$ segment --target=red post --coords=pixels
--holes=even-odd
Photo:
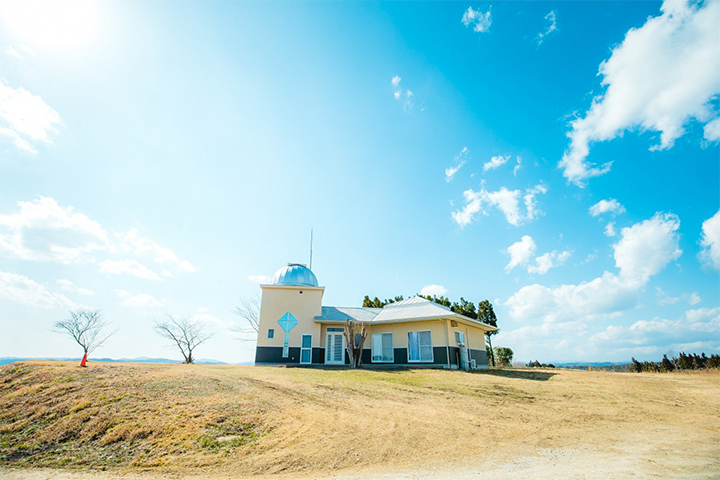
[[[84,355],[80,365],[82,367],[86,367],[87,357],[87,351]]]

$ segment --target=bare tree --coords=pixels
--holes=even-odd
[[[260,296],[256,294],[254,297],[245,297],[240,299],[240,306],[236,307],[234,313],[244,319],[255,332],[259,332],[259,321],[261,300]],[[246,333],[242,326],[239,326],[232,329],[235,331],[241,333]]]
[[[363,347],[367,334],[367,323],[365,322],[353,321],[348,318],[344,331],[346,342],[346,347],[350,363],[350,368],[357,368],[362,366],[362,355]]]
[[[83,360],[80,365],[83,366],[88,354],[89,354],[100,346],[111,336],[116,332],[116,330],[111,332],[106,335],[102,332],[104,328],[108,326],[109,322],[104,319],[102,313],[98,310],[78,309],[69,312],[69,318],[55,323],[54,326],[56,332],[70,335],[83,349]]]
[[[194,321],[189,317],[180,317],[176,318],[166,313],[167,319],[163,320],[155,320],[154,327],[157,333],[163,337],[173,342],[180,350],[184,358],[184,363],[189,364],[194,363],[193,353],[195,348],[210,338],[213,335],[206,333],[206,325],[202,322],[198,321]]]

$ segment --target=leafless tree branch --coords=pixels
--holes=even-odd
[[[236,307],[234,313],[239,316],[248,323],[251,328],[256,332],[259,332],[259,318],[260,312],[261,298],[257,293],[254,297],[240,298],[240,306]],[[236,326],[232,330],[239,333],[246,333],[242,326]]]
[[[189,317],[173,317],[172,315],[166,314],[167,319],[154,321],[154,328],[158,334],[174,343],[178,347],[182,354],[186,364],[193,364],[195,359],[193,355],[195,348],[209,339],[213,335],[206,332],[206,325],[202,322],[194,321]]]
[[[53,328],[56,332],[70,335],[83,349],[84,354],[89,354],[106,342],[117,330],[104,334],[102,330],[110,324],[110,323],[104,319],[102,314],[99,310],[78,309],[69,312],[69,318],[55,323]]]

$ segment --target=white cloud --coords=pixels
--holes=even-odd
[[[505,305],[509,307],[511,317],[517,320],[527,320],[540,317],[546,321],[565,321],[575,319],[590,319],[614,314],[633,307],[637,302],[639,295],[651,276],[657,274],[670,262],[680,257],[678,231],[679,221],[675,215],[658,213],[650,219],[621,230],[621,240],[613,246],[616,266],[619,270],[618,276],[608,272],[595,279],[575,285],[571,284],[549,287],[536,284],[523,287],[506,301]]]
[[[89,296],[96,295],[93,291],[76,285],[69,280],[65,279],[57,279],[56,282],[60,286],[62,290],[72,293]]]
[[[120,248],[124,251],[131,251],[138,255],[150,254],[155,262],[159,264],[168,264],[174,267],[177,273],[187,272],[191,273],[196,270],[188,261],[180,260],[172,250],[166,247],[162,247],[152,240],[141,236],[136,229],[132,229],[123,235],[117,235],[120,239]]]
[[[473,24],[473,31],[480,33],[488,32],[492,22],[490,9],[484,13],[469,7],[464,13],[461,22],[467,27]]]
[[[681,256],[682,252],[679,248],[679,238],[677,231],[680,225],[677,215],[657,213],[653,218],[622,229],[620,241],[613,246],[616,265],[620,271],[620,277],[645,284],[651,276],[657,275],[669,262],[676,260]]]
[[[591,216],[596,217],[605,213],[619,214],[625,212],[625,207],[623,206],[615,199],[611,198],[607,200],[604,199],[595,204],[590,207],[589,212]]]
[[[687,301],[690,306],[693,306],[701,302],[701,300],[702,300],[700,296],[697,292],[693,292],[688,296]]]
[[[524,214],[520,205],[521,190],[509,190],[505,187],[501,187],[498,191],[491,192],[483,188],[479,191],[467,190],[463,193],[465,200],[465,205],[463,209],[452,213],[452,218],[460,227],[464,227],[472,221],[477,213],[488,215],[488,208],[493,206],[499,209],[505,216],[509,223],[516,226],[532,220],[537,216],[535,195],[547,192],[547,188],[541,185],[527,189],[522,197],[525,210]]]
[[[720,23],[720,1],[690,2],[679,0],[666,0],[661,7],[662,15],[648,19],[642,27],[630,29],[621,44],[614,48],[609,59],[601,63],[599,69],[605,92],[593,99],[591,107],[584,116],[571,122],[570,144],[559,165],[567,179],[580,186],[588,178],[606,173],[610,168],[610,162],[599,168],[586,160],[592,143],[611,140],[620,136],[627,130],[660,132],[660,142],[651,149],[671,149],[676,139],[685,134],[684,125],[694,119],[706,125],[705,135],[708,140],[717,140],[715,119],[717,115],[712,106],[713,99],[720,93],[720,62],[718,62],[717,27]]]
[[[559,253],[556,251],[548,252],[539,256],[535,256],[536,245],[532,237],[525,235],[521,240],[508,247],[504,252],[510,255],[510,262],[506,265],[505,270],[507,272],[518,266],[524,266],[528,272],[543,275],[552,268],[562,265],[570,256],[572,252],[566,251]]]
[[[6,85],[4,81],[0,80],[0,135],[11,138],[17,148],[31,154],[38,153],[32,142],[52,143],[50,134],[57,132],[55,126],[61,124],[60,116],[56,111],[46,104],[40,96],[34,95],[23,88],[15,89]]]
[[[398,87],[400,83],[401,79],[401,77],[396,75],[396,76],[393,77],[391,81],[393,87]]]
[[[421,295],[430,296],[441,296],[445,295],[448,291],[443,285],[430,284],[423,287],[420,292]]]
[[[74,213],[72,207],[61,208],[53,198],[41,197],[37,200],[17,203],[20,208],[19,213],[0,215],[0,254],[7,257],[25,260],[53,261],[66,264],[79,259],[85,259],[91,252],[108,249],[109,243],[107,234],[100,224],[79,213]]]
[[[455,156],[454,160],[455,164],[455,167],[450,167],[445,170],[446,180],[448,182],[450,182],[458,171],[463,166],[467,163],[467,159],[468,151],[467,147],[463,147],[463,148],[459,154]]]
[[[553,10],[548,13],[544,18],[548,21],[548,24],[544,31],[540,32],[537,37],[537,46],[541,45],[547,35],[557,30],[556,19],[556,12]]]
[[[720,210],[713,216],[702,223],[702,234],[700,242],[703,249],[698,256],[703,264],[716,270],[720,271]]]
[[[609,237],[613,237],[616,236],[616,232],[614,226],[614,222],[609,222],[606,226],[604,230],[604,234]]]
[[[272,281],[271,277],[264,275],[249,275],[248,278],[251,281],[260,284],[268,284]]]
[[[128,298],[120,304],[123,306],[133,308],[151,309],[163,306],[164,304],[163,302],[158,300],[151,295],[147,294],[139,294],[137,295],[128,297]]]
[[[518,266],[525,265],[529,263],[534,256],[536,245],[531,236],[524,235],[521,240],[513,244],[506,249],[505,252],[510,255],[510,262],[505,266],[505,271],[509,271]]]
[[[55,308],[75,309],[84,307],[78,304],[61,294],[51,292],[44,286],[23,275],[0,271],[0,297],[22,304],[46,309]]]
[[[394,92],[394,98],[399,100],[401,95],[401,91],[399,90]]]
[[[499,155],[497,156],[493,156],[490,161],[483,164],[483,173],[491,169],[495,169],[501,166],[506,163],[510,159],[510,155],[501,156],[503,155]]]
[[[527,269],[529,273],[535,273],[541,275],[543,275],[552,268],[557,267],[565,263],[571,255],[571,252],[565,251],[559,253],[556,251],[551,251],[535,258],[535,264],[528,264]]]
[[[100,263],[100,270],[105,273],[118,275],[125,274],[131,275],[139,278],[151,280],[162,280],[162,278],[153,271],[135,260],[122,260],[118,261],[112,260],[107,260]]]

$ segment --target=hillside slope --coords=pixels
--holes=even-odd
[[[620,457],[630,455],[647,474],[704,478],[720,474],[720,373],[636,374],[558,370],[518,370],[471,373],[435,370],[365,371],[202,365],[92,364],[86,370],[65,362],[27,362],[0,367],[0,465],[15,467],[86,468],[174,473],[211,472],[234,475],[333,473],[347,469],[420,469],[440,466],[456,468],[486,468],[553,448],[590,448]]]

